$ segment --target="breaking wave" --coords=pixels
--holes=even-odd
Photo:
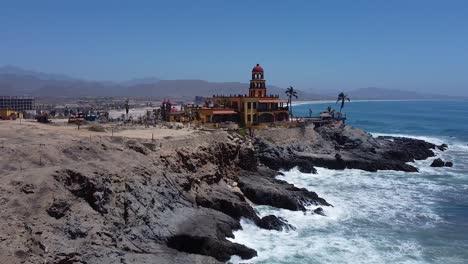
[[[441,242],[440,237],[452,232],[467,232],[468,225],[465,230],[446,229],[460,224],[452,221],[466,221],[468,216],[455,219],[449,217],[451,204],[459,202],[463,204],[468,190],[467,162],[468,155],[466,143],[437,138],[394,135],[390,136],[403,136],[421,139],[436,144],[449,143],[449,150],[445,152],[437,151],[436,156],[455,161],[455,168],[430,168],[431,160],[417,161],[413,164],[419,168],[419,173],[380,171],[375,173],[352,169],[339,171],[322,168],[317,168],[317,174],[304,174],[295,169],[286,172],[278,178],[313,191],[331,203],[335,207],[323,207],[326,216],[315,215],[310,212],[297,212],[265,206],[256,206],[256,210],[262,216],[271,214],[282,217],[295,226],[296,230],[278,232],[260,229],[246,219],[241,222],[243,230],[235,232],[234,242],[240,243],[257,250],[259,256],[246,262],[251,263],[422,263],[466,263],[468,259],[467,246],[468,236]],[[232,257],[231,263],[246,263],[237,257]],[[374,136],[385,135],[375,133]],[[311,210],[317,208],[312,205]]]

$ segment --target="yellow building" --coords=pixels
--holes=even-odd
[[[248,95],[242,95],[226,96],[222,95],[213,96],[212,100],[215,106],[206,110],[199,111],[200,116],[204,116],[207,123],[213,122],[234,121],[246,127],[265,126],[277,122],[289,121],[289,114],[287,101],[281,100],[278,95],[268,95],[264,77],[264,70],[258,63],[252,70],[252,78],[250,84]]]

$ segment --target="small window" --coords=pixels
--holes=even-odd
[[[251,122],[251,115],[248,115],[247,117],[247,121],[250,122]]]
[[[257,103],[255,101],[253,104],[253,109],[257,109]]]
[[[251,102],[248,102],[247,105],[247,109],[251,109]]]

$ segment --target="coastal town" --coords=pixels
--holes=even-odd
[[[308,116],[293,116],[293,100],[300,96],[294,88],[289,87],[283,96],[268,94],[264,68],[258,64],[251,71],[250,85],[246,90],[246,94],[227,95],[197,96],[193,102],[174,102],[170,100],[138,102],[130,99],[94,99],[85,101],[81,100],[75,103],[37,104],[34,97],[0,96],[0,119],[7,120],[36,120],[41,123],[72,124],[78,124],[77,128],[87,124],[95,129],[97,123],[101,126],[111,125],[143,125],[147,128],[153,126],[162,125],[166,127],[193,127],[235,129],[245,128],[252,129],[264,129],[270,127],[291,127],[306,124],[323,125],[343,122],[347,119],[345,115],[329,107],[314,117],[311,112]],[[341,111],[345,101],[350,99],[342,93],[338,98],[342,105],[340,109]]]
[[[468,74],[468,0],[445,1],[216,1],[178,1],[45,0],[41,1],[1,1],[0,12],[0,264],[424,264],[468,264]]]
[[[200,96],[189,102],[166,99],[159,101],[124,98],[88,98],[50,104],[40,103],[45,99],[25,96],[0,96],[0,172],[2,183],[0,187],[0,208],[3,212],[0,228],[0,259],[8,263],[175,263],[230,263],[234,259],[248,260],[259,256],[257,249],[231,240],[247,221],[265,232],[292,232],[298,227],[275,214],[260,215],[255,206],[267,206],[326,218],[334,205],[312,190],[300,188],[276,177],[286,171],[296,170],[307,175],[316,174],[318,167],[336,170],[355,169],[370,172],[391,170],[416,174],[419,170],[413,162],[430,158],[449,149],[446,144],[437,145],[417,139],[384,136],[374,137],[363,130],[346,125],[345,104],[351,101],[348,95],[341,93],[336,98],[337,111],[330,105],[320,112],[303,115],[295,114],[294,102],[301,96],[292,86],[284,90],[284,95],[268,93],[264,68],[258,64],[252,68],[250,83],[243,94]],[[431,167],[453,167],[453,162],[434,158]]]

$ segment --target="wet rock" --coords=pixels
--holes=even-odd
[[[257,226],[263,229],[280,231],[285,230],[295,229],[292,225],[288,224],[286,220],[277,217],[273,215],[269,215],[260,219],[256,222]]]
[[[58,219],[62,218],[70,209],[70,208],[69,204],[65,201],[61,200],[54,200],[54,201],[51,206],[47,209],[47,212],[50,216],[55,218]]]
[[[232,255],[237,255],[245,259],[251,258],[256,256],[256,251],[245,246],[227,240],[226,237],[234,237],[233,231],[241,228],[239,222],[222,213],[214,211],[210,209],[198,210],[192,210],[184,209],[179,211],[178,217],[172,220],[172,225],[174,225],[175,233],[167,238],[167,246],[186,253],[199,254],[213,257],[220,261],[228,261]]]
[[[443,166],[448,167],[453,167],[453,162],[445,162],[445,165]]]
[[[445,166],[445,162],[442,159],[438,158],[434,160],[430,166],[433,167],[443,167]]]
[[[326,216],[326,215],[322,207],[319,207],[317,208],[313,211],[314,213],[319,215]]]
[[[247,198],[253,202],[260,205],[267,205],[296,211],[299,210],[305,210],[305,206],[313,204],[316,205],[322,205],[329,206],[330,204],[313,192],[311,192],[304,188],[298,188],[293,185],[281,180],[276,179],[270,176],[254,175],[244,175],[239,178],[239,187]]]
[[[226,262],[230,259],[232,255],[236,255],[241,257],[243,259],[249,259],[258,255],[256,251],[245,246],[237,243],[233,243],[228,241],[224,242],[211,238],[207,237],[201,237],[185,235],[179,235],[170,238],[168,242],[168,246],[177,250],[188,253],[205,255],[213,257],[220,261]]]
[[[437,149],[441,150],[439,151],[444,151],[448,149],[448,145],[446,144],[442,144],[439,146],[437,146]]]

